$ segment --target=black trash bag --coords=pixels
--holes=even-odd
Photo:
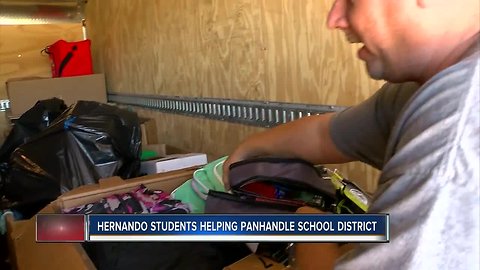
[[[15,124],[0,149],[0,196],[3,196],[4,192],[4,183],[10,168],[8,162],[13,151],[19,146],[25,143],[32,137],[44,130],[62,114],[67,108],[63,100],[56,98],[38,101],[34,106],[22,115],[19,119],[15,121]]]
[[[16,204],[13,208],[27,217],[33,216],[39,210],[65,192],[82,185],[97,183],[99,179],[114,176],[119,176],[125,179],[137,176],[140,165],[141,133],[137,114],[117,107],[90,101],[80,101],[64,112],[51,126],[16,149],[11,156],[11,168],[6,180],[5,189],[6,197]]]
[[[29,138],[39,133],[47,128],[59,116],[64,112],[67,108],[63,100],[56,98],[38,101],[33,107],[26,112],[16,121],[14,126],[5,140],[0,150],[0,163],[8,163],[11,154],[17,147],[27,142]]]

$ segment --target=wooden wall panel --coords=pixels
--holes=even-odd
[[[36,76],[45,77],[51,77],[51,71],[48,56],[43,56],[39,53],[46,46],[51,44],[59,39],[64,39],[69,41],[80,40],[83,38],[81,24],[51,24],[49,25],[6,25],[0,26],[0,99],[7,99],[5,83],[8,78],[12,78]]]
[[[265,0],[264,4],[265,12],[265,40],[267,56],[266,66],[268,99],[308,103],[312,102],[325,104],[348,105],[356,104],[372,94],[372,88],[377,87],[378,83],[370,80],[364,70],[363,63],[355,58],[357,48],[351,46],[340,31],[334,31],[327,29],[326,24],[327,13],[333,1],[327,0],[322,1],[310,0]]]
[[[355,56],[357,48],[348,44],[340,32],[328,30],[325,25],[326,16],[332,1],[328,0],[89,0],[86,13],[89,36],[93,42],[93,55],[96,69],[106,73],[108,90],[117,92],[280,101],[349,106],[360,102],[372,94],[382,84],[368,78],[363,65]],[[212,158],[227,154],[247,135],[259,130],[251,127],[193,118],[142,111],[140,113],[157,119],[160,139],[175,146],[209,153]],[[353,163],[339,166],[345,173],[356,179],[370,191],[375,189],[378,172],[362,164]]]
[[[50,63],[48,57],[40,54],[42,49],[59,39],[64,39],[70,41],[83,39],[82,29],[80,24],[52,24],[50,25],[0,25],[0,99],[8,99],[5,84],[7,79],[11,78],[28,77],[51,77]],[[10,129],[10,125],[5,112],[0,112],[0,145],[4,140]]]

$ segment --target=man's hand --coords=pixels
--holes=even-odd
[[[300,270],[327,270],[334,269],[336,259],[340,257],[340,250],[338,244],[334,243],[300,243],[296,245],[295,254],[297,268]],[[298,214],[324,214],[326,213],[316,208],[308,207],[301,207],[295,212]]]
[[[309,207],[305,206],[306,207],[302,207],[298,209],[297,209],[296,213],[301,214],[324,214],[327,212],[324,212],[316,208]]]
[[[231,164],[253,157],[250,153],[250,147],[247,145],[242,144],[232,153],[231,153],[225,161],[223,165],[223,170],[222,179],[225,187],[225,191],[230,189],[229,174],[229,168]]]

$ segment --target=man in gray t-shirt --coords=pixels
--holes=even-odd
[[[479,52],[437,75],[415,92],[415,84],[410,89],[405,85],[398,86],[394,85],[386,86],[364,103],[340,113],[332,119],[330,131],[333,140],[339,150],[346,154],[382,170],[378,191],[369,212],[389,213],[391,218],[391,243],[381,245],[361,245],[338,263],[338,269],[473,269],[479,265],[479,169],[480,143]]]
[[[357,56],[366,63],[367,70],[372,78],[391,81],[365,102],[339,113],[307,117],[266,131],[247,138],[230,156],[224,166],[224,175],[228,175],[228,166],[233,162],[260,155],[273,155],[301,158],[317,164],[339,163],[360,160],[382,170],[377,191],[369,212],[390,214],[390,244],[361,244],[342,257],[335,243],[313,244],[297,244],[297,261],[302,269],[380,269],[479,269],[480,163],[480,45],[479,41],[480,23],[480,0],[335,0],[329,15],[327,26],[345,31],[349,42],[364,43]],[[316,211],[311,209],[299,209],[303,213]]]

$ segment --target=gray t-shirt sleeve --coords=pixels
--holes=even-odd
[[[364,162],[378,169],[383,168],[387,142],[396,119],[405,104],[419,87],[416,83],[411,83],[395,84],[387,83],[371,97],[358,105],[349,108],[336,114],[332,119],[330,127],[330,134],[335,145],[342,153],[357,160]]]

